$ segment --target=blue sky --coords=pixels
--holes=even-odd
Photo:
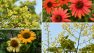
[[[58,38],[58,34],[60,34],[64,29],[62,28],[62,23],[49,23],[50,36],[49,37],[50,37],[50,40],[49,40],[51,45],[51,42],[53,42],[56,41],[56,38]],[[45,30],[46,28],[45,28],[46,24],[44,23],[42,24],[42,49],[46,48],[47,49],[48,46],[46,46],[48,43],[47,43],[47,40],[48,39],[47,36],[49,36],[47,35],[47,31]],[[82,48],[89,44],[89,42],[83,43],[85,41],[89,40],[89,37],[86,36],[84,36],[83,37],[81,36],[81,38],[80,38],[80,43],[83,43],[83,44],[80,44],[79,48]],[[75,47],[77,47],[78,43],[77,39],[72,36],[69,36],[69,39],[71,39],[71,40],[76,42]],[[76,36],[78,38],[79,37],[80,29],[77,29],[78,32],[73,32],[75,37]],[[70,27],[74,27],[72,26],[73,23],[72,22]],[[91,40],[91,43],[94,43],[94,41]],[[65,32],[65,33],[67,33]],[[47,44],[45,45],[45,44]],[[90,24],[89,24],[90,25]],[[42,51],[43,52],[43,51]]]
[[[37,14],[41,13],[42,11],[42,0],[36,0],[36,4],[35,8],[37,8],[35,10]]]

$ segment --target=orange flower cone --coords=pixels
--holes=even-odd
[[[49,14],[50,14],[53,8],[57,6],[57,4],[55,0],[45,0],[43,3],[43,8],[47,10],[45,11]]]
[[[90,13],[90,9],[88,8],[91,8],[92,2],[89,0],[71,0],[69,1],[73,4],[70,5],[70,9],[72,10],[72,16],[74,16],[80,19],[83,17],[81,16],[84,16],[89,13]]]
[[[69,17],[67,11],[68,10],[64,10],[60,8],[55,8],[55,9],[52,14],[51,20],[53,21],[51,22],[69,22],[72,21],[67,18]]]

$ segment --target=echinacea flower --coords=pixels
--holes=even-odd
[[[18,36],[19,40],[20,40],[24,43],[26,44],[31,42],[36,39],[36,34],[32,31],[31,31],[28,29],[23,29],[25,30],[21,30],[20,34],[18,34]]]
[[[43,3],[43,8],[47,10],[45,11],[49,14],[50,14],[53,8],[57,6],[56,2],[54,1],[56,0],[45,0]]]
[[[7,51],[12,52],[19,52],[20,50],[21,44],[18,38],[14,37],[16,38],[11,38],[8,42],[7,40],[8,48],[7,46]]]
[[[91,7],[92,3],[90,0],[71,0],[69,1],[73,4],[70,5],[70,9],[72,10],[72,16],[78,17],[80,20],[82,16],[84,16],[90,12],[90,9],[89,8]]]
[[[64,4],[68,5],[69,0],[58,0],[60,5],[64,5]]]
[[[61,8],[55,8],[55,9],[52,14],[51,20],[53,21],[51,22],[69,22],[72,21],[68,19],[69,15],[68,17],[67,9],[65,10],[64,10]]]

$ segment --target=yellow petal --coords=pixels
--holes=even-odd
[[[13,48],[13,52],[16,52],[16,50],[17,49]]]
[[[20,50],[19,46],[17,49],[16,47],[16,52],[19,52]]]
[[[10,41],[7,41],[8,46],[10,46]]]
[[[35,40],[37,38],[35,37],[30,37],[31,40]]]
[[[30,38],[29,40],[28,38],[28,42],[31,42]]]
[[[10,47],[7,47],[7,51],[12,52],[12,49],[14,48]]]

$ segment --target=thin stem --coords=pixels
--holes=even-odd
[[[29,48],[26,48],[25,52],[27,52],[31,45],[30,43],[28,47]]]
[[[81,33],[83,30],[83,28],[85,25],[82,27],[81,27],[79,35],[78,42],[76,53],[78,53],[80,43]]]
[[[78,42],[77,49],[76,53],[78,52],[79,45],[80,39],[81,34],[80,36],[79,34]]]
[[[47,29],[46,27],[47,33],[48,42],[47,40],[48,44],[48,49],[49,47],[49,35],[50,37],[49,28],[49,24],[47,22],[46,25]],[[48,51],[47,53],[49,53]]]
[[[66,29],[65,29],[69,34],[76,38],[78,37],[75,36],[70,32]],[[64,29],[64,28],[63,27],[63,29]],[[69,29],[70,29],[70,28],[69,27]]]
[[[13,38],[13,32],[11,30],[10,32]]]

